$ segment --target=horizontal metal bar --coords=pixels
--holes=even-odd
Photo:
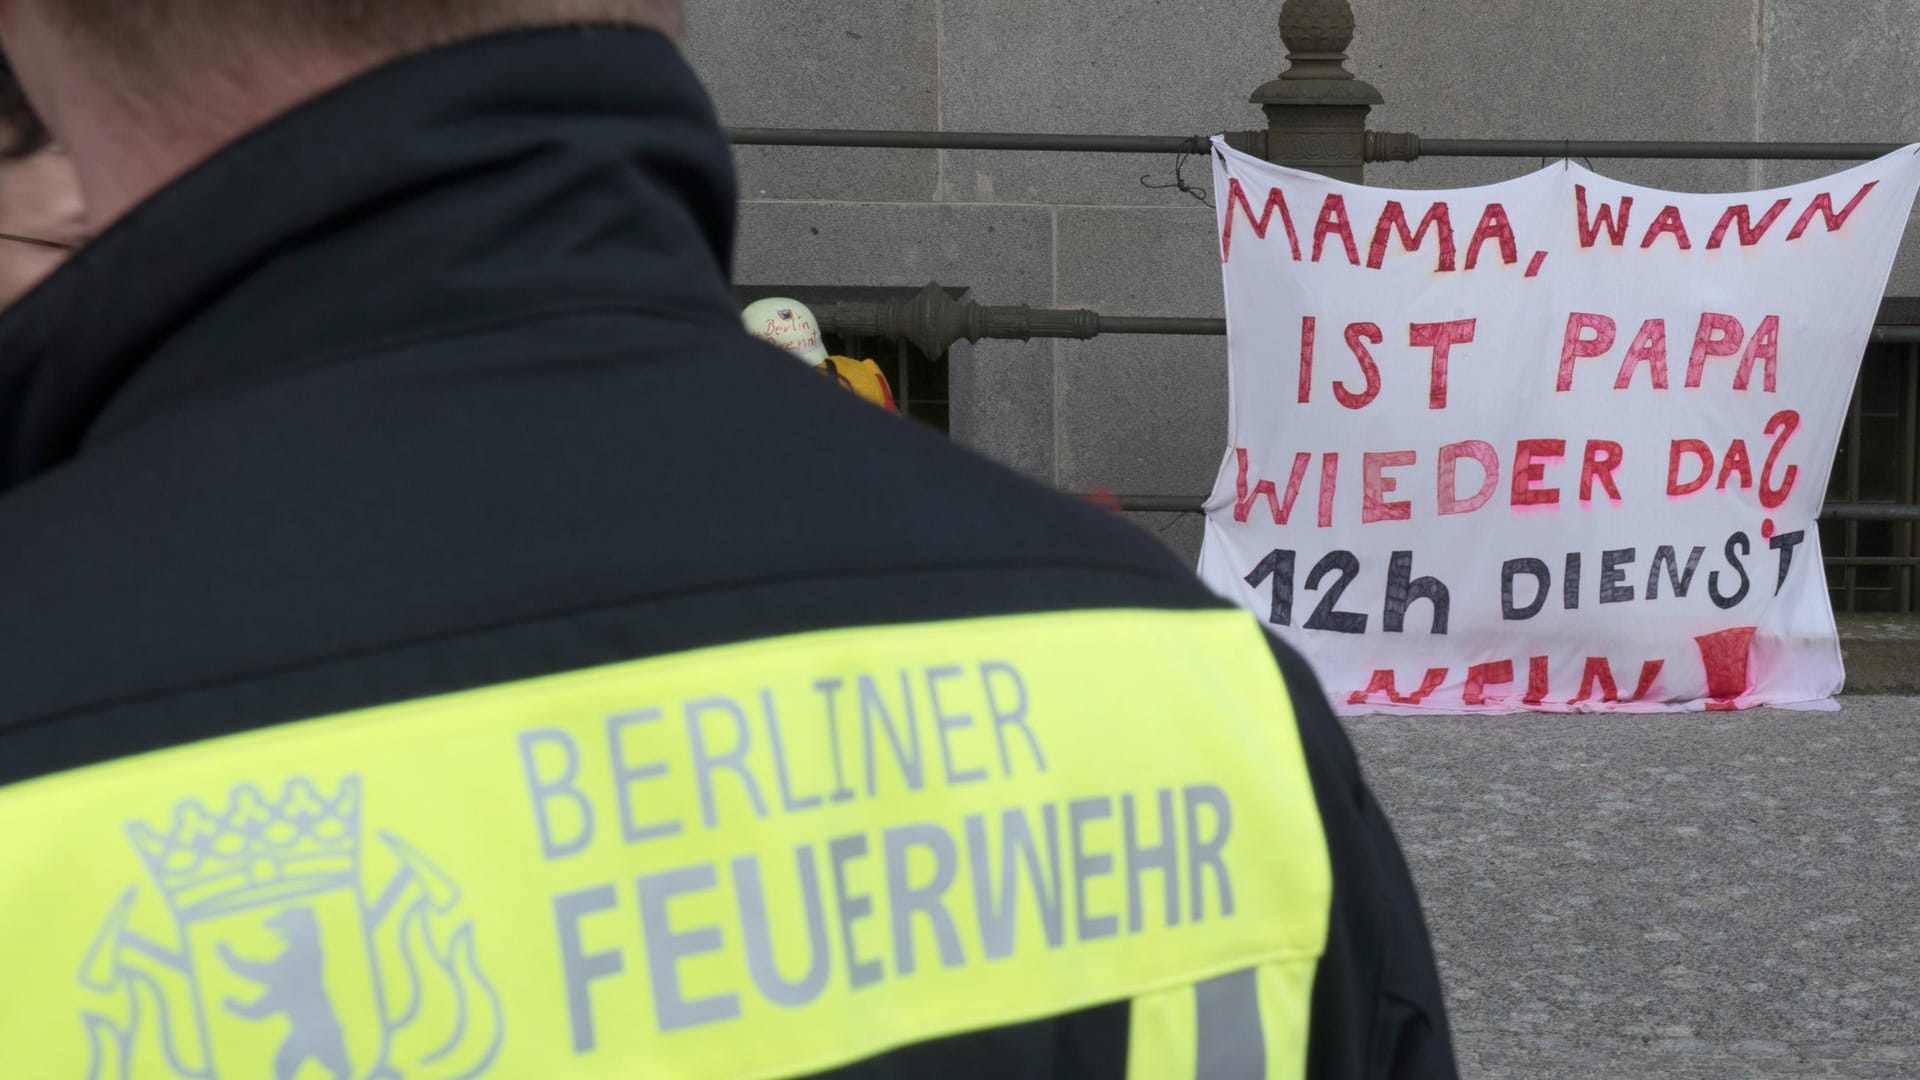
[[[1163,136],[877,130],[755,128],[731,128],[726,134],[735,145],[1069,152],[1088,153],[1205,154],[1211,142],[1207,136]]]
[[[1159,512],[1200,514],[1205,500],[1205,496],[1114,495],[1122,510],[1129,512]]]
[[[1900,143],[1613,140],[1481,139],[1410,137],[1389,133],[1372,133],[1386,140],[1405,140],[1387,160],[1430,157],[1667,159],[1672,160],[1870,160],[1902,148]],[[788,128],[732,128],[728,138],[737,145],[813,147],[978,150],[1086,153],[1205,154],[1210,144],[1209,136],[1182,136]]]
[[[1920,504],[1832,503],[1825,506],[1821,513],[1822,520],[1898,522],[1920,522]],[[1115,497],[1123,510],[1133,512],[1200,513],[1206,497],[1201,495],[1120,495]]]
[[[1886,522],[1920,522],[1920,505],[1889,503],[1830,503],[1823,508],[1821,518],[1828,520]]]
[[[1225,336],[1227,332],[1226,319],[1220,318],[1101,316],[1097,325],[1102,334],[1212,336]]]
[[[815,310],[824,331],[849,338],[911,342],[929,357],[943,356],[958,341],[1059,339],[1090,340],[1106,334],[1192,336],[1225,336],[1229,330],[1223,317],[1110,316],[1086,309],[1062,309],[982,304],[977,301],[960,301],[937,283],[930,283],[914,296],[885,302],[859,301],[824,305]],[[1880,306],[1880,317],[1906,320],[1900,323],[1882,323],[1871,328],[1870,341],[1879,344],[1920,344],[1920,326],[1914,323],[1911,303],[1897,302]],[[1916,351],[1906,350],[1899,355],[1912,362]]]
[[[1874,159],[1903,148],[1901,143],[1644,141],[1456,139],[1420,137],[1417,144],[1419,157],[1602,158],[1623,159],[1627,158],[1685,160],[1818,160],[1841,161]]]
[[[1868,557],[1828,556],[1824,560],[1829,566],[1866,568],[1881,567],[1890,567],[1899,568],[1920,566],[1920,556],[1904,557]]]

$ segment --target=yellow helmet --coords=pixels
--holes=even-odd
[[[829,354],[823,343],[818,321],[809,307],[789,298],[768,298],[750,305],[743,311],[743,321],[748,332],[797,356],[809,364],[817,367],[827,361]]]

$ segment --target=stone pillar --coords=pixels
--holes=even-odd
[[[1378,90],[1346,70],[1347,52],[1355,33],[1355,18],[1348,0],[1285,0],[1280,15],[1280,29],[1290,65],[1283,73],[1254,92],[1250,101],[1263,107],[1268,119],[1266,156],[1269,161],[1356,183],[1363,182],[1367,118],[1372,106],[1385,103]]]

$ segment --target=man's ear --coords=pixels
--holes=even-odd
[[[660,28],[664,34],[677,44],[684,44],[686,25],[686,13],[684,0],[657,0],[661,18]]]

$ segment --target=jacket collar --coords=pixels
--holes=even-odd
[[[738,329],[727,284],[734,225],[734,182],[727,148],[698,81],[667,39],[648,31],[571,26],[495,35],[399,60],[318,97],[234,142],[130,212],[0,320],[0,488],[11,488],[75,456],[86,444],[196,395],[292,369],[546,311],[588,307],[652,310],[664,317]]]

